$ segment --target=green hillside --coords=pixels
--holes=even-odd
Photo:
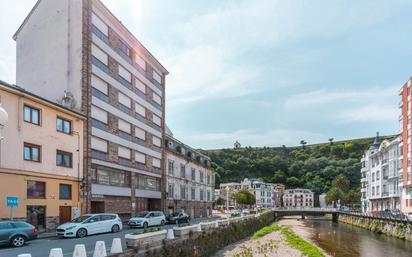
[[[353,194],[358,194],[360,185],[360,159],[364,152],[372,143],[374,138],[362,138],[337,142],[303,146],[297,147],[268,147],[258,148],[248,147],[237,149],[231,149],[209,150],[204,152],[212,158],[212,166],[216,172],[216,187],[221,183],[239,181],[245,178],[260,178],[266,182],[277,183],[284,183],[288,188],[301,187],[308,188],[319,194],[327,192],[337,184],[342,189]],[[381,137],[381,140],[394,138],[394,136]],[[336,179],[337,175],[341,175]]]

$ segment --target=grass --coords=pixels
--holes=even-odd
[[[280,226],[276,224],[271,224],[273,225],[262,228],[253,234],[252,239],[258,239],[264,236],[273,232],[280,231],[285,238],[287,244],[292,247],[300,251],[304,255],[310,257],[324,257],[324,254],[315,246],[309,243],[297,235],[287,226]]]
[[[273,225],[265,227],[255,232],[253,236],[252,235],[252,239],[257,239],[262,237],[273,232],[278,231],[282,228],[274,223]]]
[[[283,226],[281,229],[281,233],[285,236],[286,240],[287,243],[292,247],[299,250],[300,251],[306,256],[311,257],[324,257],[324,254],[315,246],[311,244],[304,240],[293,232],[289,227]]]

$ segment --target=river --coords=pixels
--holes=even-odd
[[[346,224],[339,223],[335,223],[329,220],[310,219],[310,218],[304,221],[300,229],[306,230],[307,234],[310,235],[311,240],[326,252],[332,256],[341,257],[355,257],[359,256],[364,257],[412,257],[412,242],[406,241],[383,235],[380,235],[367,230]]]

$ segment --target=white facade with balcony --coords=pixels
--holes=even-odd
[[[361,170],[361,190],[362,212],[368,212],[381,211],[387,209],[400,209],[400,195],[401,191],[399,185],[399,179],[402,173],[402,164],[400,156],[402,155],[400,145],[401,139],[398,137],[392,141],[386,140],[380,142],[378,134],[373,143],[365,153],[361,161],[362,165]]]

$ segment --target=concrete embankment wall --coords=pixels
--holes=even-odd
[[[395,237],[400,239],[404,239],[412,242],[412,223],[408,222],[387,220],[371,217],[358,216],[345,214],[340,214],[338,221],[340,222],[349,224],[369,230],[377,233]]]

